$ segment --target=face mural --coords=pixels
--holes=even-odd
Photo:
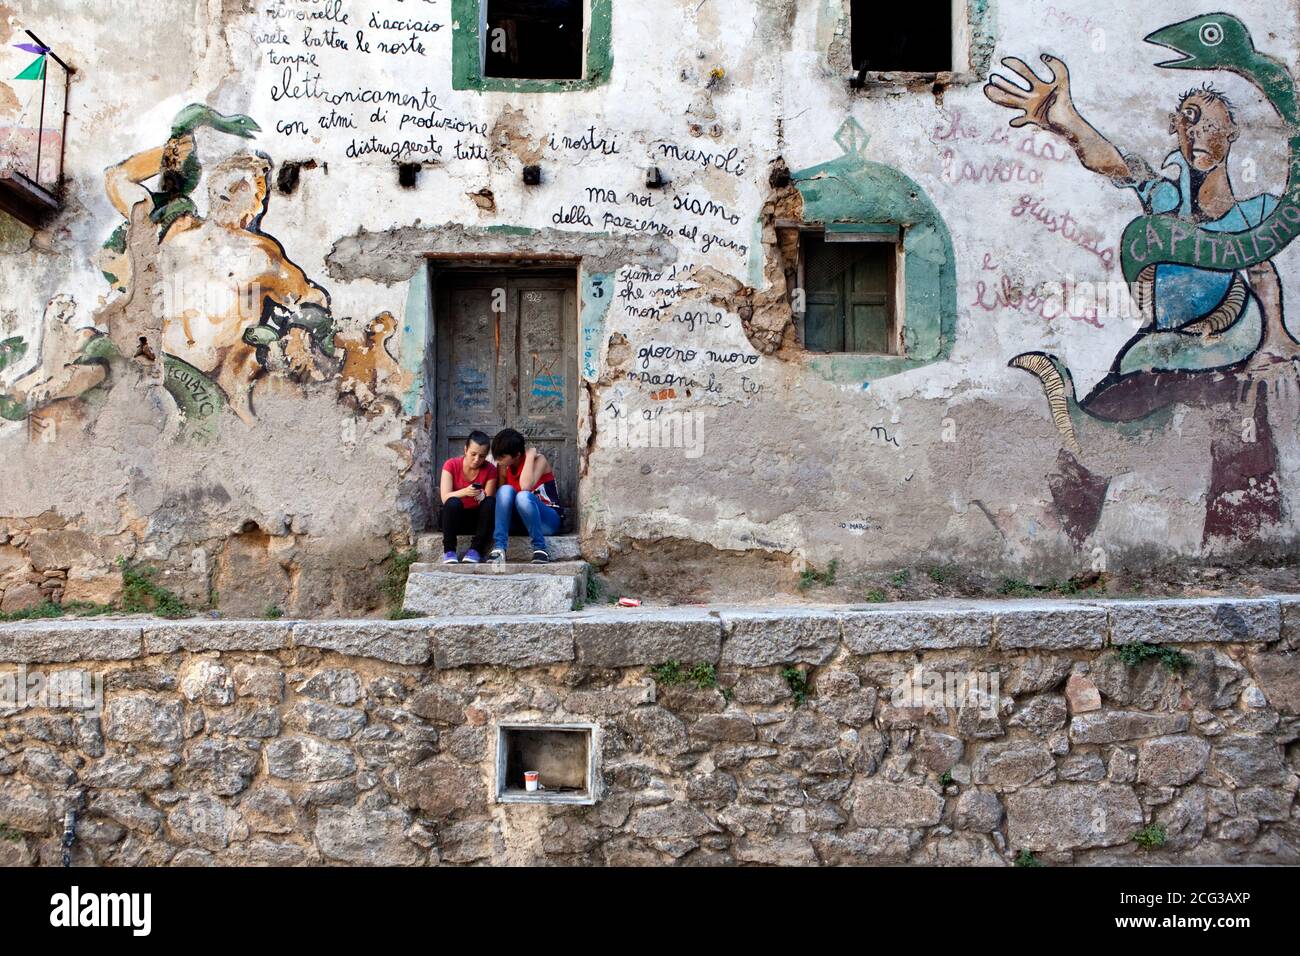
[[[217,134],[251,140],[261,129],[250,117],[225,115],[196,103],[177,114],[166,143],[131,156],[106,172],[106,192],[123,219],[102,248],[99,264],[119,303],[133,298],[132,230],[147,229],[156,251],[157,282],[151,289],[154,313],[161,319],[160,354],[155,354],[145,328],[121,330],[111,337],[94,324],[76,329],[75,303],[63,296],[50,301],[37,366],[19,378],[0,398],[0,415],[11,421],[34,417],[52,403],[75,400],[109,380],[113,359],[125,360],[114,340],[140,343],[130,360],[160,366],[162,382],[177,406],[181,440],[203,444],[215,438],[226,409],[248,426],[255,425],[254,386],[268,375],[302,384],[337,380],[339,399],[364,414],[375,414],[385,402],[394,409],[410,380],[387,349],[398,323],[387,312],[353,333],[341,333],[331,311],[329,294],[290,259],[280,242],[260,229],[269,201],[271,160],[262,153],[239,152],[206,171],[199,161],[197,136]],[[0,368],[18,365],[29,352],[25,341],[14,339],[0,343]],[[97,318],[107,322],[127,313],[106,307]],[[147,217],[133,219],[133,206],[146,201]],[[206,213],[201,215],[195,196],[206,198]]]
[[[1172,106],[1169,128],[1176,145],[1157,174],[1141,157],[1123,152],[1082,117],[1072,97],[1068,65],[1051,55],[1042,55],[1047,80],[1017,57],[1002,60],[1011,76],[993,74],[984,92],[992,103],[1021,112],[1010,123],[1011,127],[1036,126],[1066,138],[1084,166],[1134,194],[1144,212],[1126,226],[1120,248],[1122,268],[1141,318],[1141,328],[1119,351],[1107,376],[1083,399],[1075,394],[1069,370],[1056,356],[1035,351],[1015,356],[1008,364],[1034,374],[1042,385],[1064,449],[1051,489],[1064,522],[1078,543],[1097,526],[1108,481],[1085,467],[1088,432],[1096,425],[1161,427],[1175,405],[1203,407],[1245,405],[1238,417],[1245,425],[1211,443],[1212,475],[1203,538],[1246,538],[1282,517],[1273,429],[1295,429],[1294,413],[1300,388],[1300,344],[1286,323],[1280,278],[1272,260],[1300,234],[1300,133],[1289,140],[1291,178],[1281,195],[1239,196],[1229,177],[1229,160],[1242,128],[1233,103],[1209,81],[1191,89]],[[1292,130],[1300,128],[1294,81],[1283,64],[1257,51],[1244,23],[1229,14],[1211,14],[1162,28],[1145,38],[1177,55],[1157,65],[1167,69],[1232,72],[1254,84]]]

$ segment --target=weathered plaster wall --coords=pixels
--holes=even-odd
[[[451,0],[118,3],[110,10],[47,0],[0,7],[0,34],[8,43],[29,25],[81,70],[73,87],[66,211],[37,233],[5,220],[1,261],[0,341],[20,336],[27,351],[0,372],[7,417],[0,429],[0,607],[32,603],[45,580],[85,582],[64,593],[101,600],[115,591],[109,562],[118,555],[160,563],[174,589],[246,614],[276,603],[295,613],[373,610],[382,558],[427,521],[432,411],[423,383],[430,311],[424,256],[509,253],[581,258],[580,374],[584,380],[582,530],[588,554],[603,561],[657,538],[698,542],[734,559],[755,550],[799,566],[896,567],[924,558],[1053,576],[1141,560],[1284,552],[1294,541],[1299,390],[1291,361],[1261,367],[1256,304],[1221,338],[1182,335],[1174,360],[1138,333],[1143,321],[1052,298],[1051,283],[1122,283],[1120,235],[1141,210],[1133,194],[1082,168],[1059,136],[1023,126],[981,92],[999,58],[1052,52],[1070,65],[1074,102],[1099,131],[1155,166],[1177,146],[1168,124],[1185,88],[1211,80],[1233,100],[1239,130],[1228,162],[1237,198],[1285,191],[1287,128],[1250,80],[1226,70],[1159,70],[1166,52],[1141,38],[1188,15],[1178,2],[971,3],[963,33],[969,60],[951,84],[847,84],[843,4],[739,0],[612,4],[608,79],[568,92],[480,91],[452,81],[453,35],[460,26]],[[779,219],[905,221],[909,285],[909,353],[899,360],[805,355],[796,343]],[[1260,49],[1294,67],[1298,40],[1294,5],[1229,3]],[[636,447],[624,424],[683,415],[695,450]],[[1024,353],[1049,355],[1072,403],[1049,404],[1052,369],[1007,366]],[[0,100],[0,127],[19,122],[20,83]],[[1294,289],[1295,252],[1275,255],[1284,295]],[[33,554],[33,541],[56,531],[68,545],[59,554]],[[399,187],[396,161],[423,164],[414,188]],[[178,174],[169,188],[145,177],[170,162]],[[302,163],[291,193],[275,185],[291,163]],[[541,164],[542,185],[523,186],[521,167]],[[663,191],[644,188],[652,164],[670,181]],[[6,46],[13,76],[31,57]],[[264,315],[252,288],[281,307]]]
[[[689,865],[1007,865],[1028,852],[1048,865],[1282,863],[1300,862],[1297,647],[1300,604],[1290,600],[909,606],[873,610],[588,612],[566,618],[387,622],[62,622],[0,626],[0,687],[17,706],[0,710],[0,865],[58,865],[66,811],[75,810],[73,865],[536,864]],[[495,801],[497,728],[515,723],[594,726],[598,799],[590,806],[509,805]],[[1157,661],[1128,667],[1112,645],[1140,639],[1184,655],[1188,668],[1176,674]],[[100,707],[75,710],[76,692],[99,681]],[[1142,850],[1133,835],[1163,832],[1163,846]],[[807,699],[797,701],[787,670],[805,676]],[[701,677],[674,683],[669,661]]]

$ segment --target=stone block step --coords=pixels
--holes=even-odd
[[[534,564],[507,561],[503,566],[490,563],[445,565],[439,562],[418,563],[411,566],[409,574],[440,573],[485,576],[513,576],[534,574],[564,576],[582,576],[584,584],[591,567],[586,562],[576,561],[552,562],[548,564]]]
[[[581,549],[577,535],[562,535],[546,538],[547,547],[553,562],[567,562],[581,560]],[[442,555],[441,535],[437,533],[426,533],[417,536],[416,541],[418,560],[422,562],[439,562]],[[506,556],[509,561],[526,562],[531,560],[531,545],[528,537],[512,536],[509,540]],[[458,541],[458,553],[463,555],[471,545],[473,536],[459,536]]]
[[[475,617],[499,615],[537,615],[566,614],[575,611],[579,597],[585,597],[586,579],[585,567],[579,571],[549,570],[550,566],[540,566],[539,573],[532,573],[532,566],[522,565],[502,573],[495,573],[490,566],[459,565],[446,567],[415,565],[408,574],[404,610],[425,617]]]

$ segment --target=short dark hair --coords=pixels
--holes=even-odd
[[[1206,81],[1200,88],[1194,87],[1184,93],[1179,103],[1179,109],[1191,98],[1198,98],[1206,102],[1217,102],[1224,107],[1230,121],[1236,124],[1234,106],[1227,96],[1216,88],[1211,81]]]
[[[489,447],[491,443],[491,439],[484,431],[474,430],[468,437],[466,443],[466,448],[473,444]]]
[[[497,433],[492,440],[492,453],[494,458],[505,456],[517,457],[523,455],[526,450],[526,444],[524,436],[516,430],[508,428]]]

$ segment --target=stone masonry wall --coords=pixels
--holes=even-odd
[[[1299,863],[1300,600],[1222,601],[973,604],[804,611],[753,610],[585,611],[560,619],[375,622],[162,622],[145,619],[13,625],[0,629],[0,679],[85,671],[106,677],[103,713],[11,707],[0,716],[0,863],[58,865],[65,810],[77,809],[73,864],[856,864],[1005,865],[1027,850],[1043,863]],[[599,798],[593,806],[505,805],[493,801],[496,725],[503,722],[597,724]],[[895,696],[900,673],[980,673],[997,706],[913,706]],[[1130,668],[1114,647],[1132,641],[1178,646],[1193,666],[1177,674],[1155,660]],[[669,685],[658,665],[714,663],[718,686]],[[1140,849],[1132,836],[1151,822],[1164,827],[1168,842],[1160,849]],[[810,696],[796,707],[786,668],[807,672]]]

